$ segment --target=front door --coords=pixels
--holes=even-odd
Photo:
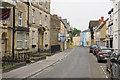
[[[6,33],[3,33],[2,36],[2,42],[1,40],[2,48],[2,56],[6,56],[7,54],[7,42]]]

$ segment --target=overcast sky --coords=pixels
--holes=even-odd
[[[67,18],[70,23],[71,27],[75,27],[81,30],[83,30],[88,29],[89,21],[90,20],[100,20],[98,19],[102,17],[100,16],[104,16],[105,18],[105,20],[108,16],[108,11],[111,10],[111,9],[113,6],[112,2],[109,0],[51,0],[51,14],[58,14],[58,16],[61,16],[63,18]]]

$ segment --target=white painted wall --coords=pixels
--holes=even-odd
[[[120,10],[119,12],[120,6],[120,0],[112,0],[113,2],[114,15],[113,18],[113,48],[116,49],[120,49],[120,31],[119,33],[120,27]]]

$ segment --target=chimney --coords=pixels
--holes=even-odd
[[[101,19],[99,19],[99,24],[101,24]]]
[[[52,15],[55,16],[57,19],[58,17],[58,15],[56,14]]]
[[[104,22],[104,17],[101,17],[101,21]]]

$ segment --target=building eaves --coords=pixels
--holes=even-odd
[[[89,24],[89,28],[98,26],[99,25],[99,21],[97,20],[90,20]]]
[[[103,23],[103,25],[102,23],[96,31],[97,32],[101,30],[102,27],[103,29],[103,26],[107,23]]]

